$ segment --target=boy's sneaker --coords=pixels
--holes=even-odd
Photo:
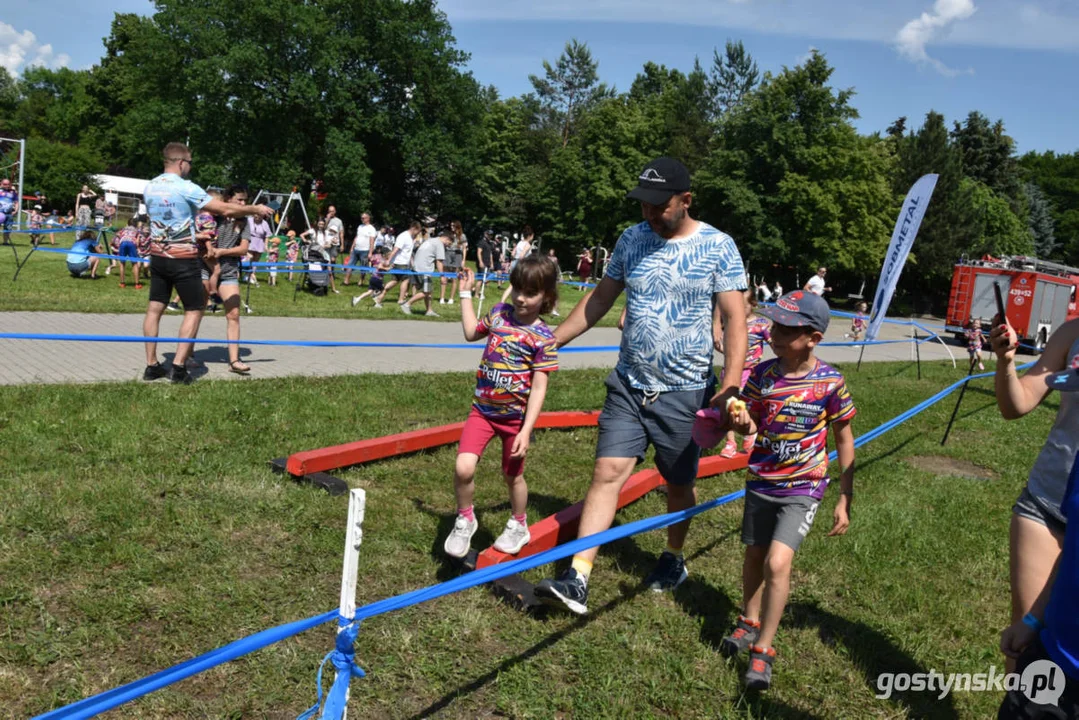
[[[352,307],[354,307],[358,305],[361,300],[361,296],[354,296],[351,302]]]
[[[169,376],[169,373],[167,369],[159,363],[146,366],[142,379],[148,382],[164,378]]]
[[[738,452],[737,447],[733,440],[728,440],[719,454],[724,458],[733,458]]]
[[[137,283],[133,286],[136,290],[140,290],[143,289],[143,285],[139,283]]]
[[[439,314],[435,312],[432,310],[428,310],[425,314],[425,316],[430,317],[439,317]]]
[[[181,307],[175,302],[169,302],[166,307],[167,310],[171,312],[179,312]]]
[[[654,569],[645,579],[645,585],[655,592],[673,591],[688,578],[688,573],[683,556],[664,551],[660,556]]]
[[[744,616],[739,615],[735,629],[721,640],[719,649],[722,655],[732,658],[748,650],[758,640],[760,632],[760,624],[748,621]]]
[[[463,515],[458,515],[455,520],[454,527],[444,542],[444,550],[450,557],[461,558],[466,556],[470,549],[470,541],[478,527],[478,520],[468,521]]]
[[[756,645],[751,645],[749,666],[744,676],[744,681],[747,689],[762,691],[769,689],[771,682],[774,662],[776,655],[775,648],[764,649]]]
[[[531,539],[530,533],[527,526],[519,522],[512,515],[508,520],[504,529],[494,544],[494,548],[499,551],[510,555],[516,555]]]
[[[546,605],[567,610],[578,615],[587,615],[587,604],[588,588],[585,580],[574,568],[570,567],[555,580],[547,579],[542,580],[535,588],[535,594]]]
[[[185,367],[173,365],[170,377],[171,384],[191,385],[196,380],[190,374]]]
[[[126,287],[126,283],[118,283],[118,287],[122,289],[125,289]]]
[[[412,313],[410,306],[406,303],[398,303],[398,306],[402,313],[406,315],[411,315]]]
[[[382,309],[383,307],[382,303],[376,301],[373,307],[376,309]]]

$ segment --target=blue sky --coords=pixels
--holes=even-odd
[[[863,117],[856,123],[862,132],[882,131],[901,114],[916,126],[930,108],[944,113],[950,122],[977,108],[993,119],[1001,118],[1021,150],[1079,151],[1079,91],[1079,4],[1071,0],[711,0],[686,0],[666,6],[649,0],[441,0],[461,48],[471,54],[469,68],[481,82],[496,86],[504,96],[529,91],[528,74],[541,72],[542,59],[555,60],[570,37],[589,43],[604,81],[626,90],[646,60],[688,70],[697,55],[707,66],[714,47],[722,47],[726,39],[741,39],[765,71],[796,65],[813,47],[823,51],[835,69],[834,85],[856,89],[855,105]],[[113,12],[150,12],[148,0],[41,0],[7,3],[0,11],[0,64],[17,71],[31,63],[88,67],[100,57]]]

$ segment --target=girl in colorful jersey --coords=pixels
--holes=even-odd
[[[853,341],[857,342],[861,341],[863,333],[866,331],[868,317],[867,314],[867,304],[864,302],[859,302],[856,307],[856,313],[852,321],[850,332],[848,335]]]
[[[972,317],[968,323],[967,329],[964,334],[967,342],[971,366],[976,362],[979,370],[984,370],[984,365],[982,361],[982,349],[986,339],[982,329],[982,323],[981,318],[974,318]]]
[[[511,515],[502,533],[494,543],[495,550],[516,555],[530,540],[526,512],[528,491],[523,474],[523,466],[533,428],[542,408],[548,384],[548,374],[557,369],[557,346],[552,332],[540,317],[556,308],[558,278],[554,264],[542,256],[527,256],[516,263],[510,277],[513,304],[498,303],[481,319],[477,319],[472,302],[475,273],[466,267],[460,283],[463,335],[470,342],[486,337],[487,342],[478,371],[472,407],[463,429],[455,467],[455,493],[458,510],[453,529],[444,542],[444,550],[450,557],[463,558],[468,554],[472,537],[478,526],[473,504],[475,469],[484,449],[497,435],[502,441],[502,468],[510,497]]]
[[[753,292],[748,290],[744,292],[748,338],[748,347],[740,383],[740,387],[744,387],[752,371],[763,359],[764,347],[771,342],[770,321],[766,318],[757,315],[756,310],[758,303]],[[735,438],[735,434],[733,430],[727,433],[726,443],[719,455],[726,458],[734,457],[738,452]],[[743,442],[743,451],[747,453],[752,451],[756,438],[755,434],[745,436]],[[721,333],[716,337],[722,337]]]

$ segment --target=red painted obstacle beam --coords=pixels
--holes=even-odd
[[[508,555],[490,547],[479,554],[476,566],[479,569],[506,561],[534,555],[576,538],[578,526],[583,505],[583,500],[529,526],[531,541],[515,556]],[[664,483],[658,470],[648,469],[633,474],[624,485],[619,496],[618,509],[634,502]],[[699,464],[697,478],[703,478],[747,468],[748,455],[740,454],[732,458],[713,456],[702,458]]]
[[[286,471],[294,477],[301,477],[315,473],[328,471],[458,442],[464,426],[463,421],[452,424],[359,441],[330,447],[295,453],[287,458]],[[599,412],[585,412],[567,411],[542,413],[536,422],[536,429],[566,428],[597,426]]]

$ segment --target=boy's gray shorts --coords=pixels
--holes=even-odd
[[[635,458],[641,462],[650,442],[655,448],[655,459],[657,468],[666,482],[673,485],[691,485],[696,478],[701,448],[692,440],[692,428],[696,412],[706,406],[715,392],[714,377],[707,387],[697,390],[662,392],[652,401],[646,401],[645,392],[634,388],[616,371],[612,371],[606,380],[607,396],[598,422],[599,428],[596,457]]]
[[[820,502],[812,497],[802,495],[786,496],[777,496],[767,495],[751,490],[747,490],[743,507],[742,542],[747,545],[757,545],[766,546],[777,540],[796,551],[811,527]]]

